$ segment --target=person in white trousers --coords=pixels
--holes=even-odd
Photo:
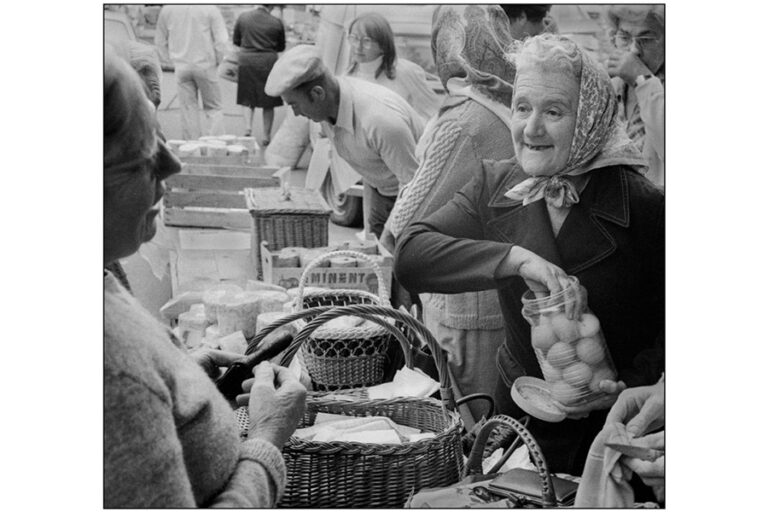
[[[222,100],[217,69],[227,50],[228,36],[222,14],[215,5],[165,5],[159,14],[155,38],[155,43],[164,59],[172,61],[174,65],[181,111],[182,137],[187,140],[197,139],[202,135],[219,135],[224,133]],[[206,120],[205,129],[201,129],[199,104],[201,100]]]

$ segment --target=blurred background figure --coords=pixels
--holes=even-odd
[[[139,75],[143,84],[148,98],[157,109],[161,103],[162,95],[161,85],[162,71],[160,62],[154,48],[136,41],[126,40],[117,42],[111,44],[112,49],[116,55],[126,60]]]
[[[550,4],[500,4],[509,19],[510,29],[513,39],[520,40],[538,35],[545,31],[553,33],[557,33],[557,28],[555,22],[549,15],[552,5]]]
[[[606,64],[609,75],[613,77],[613,84],[617,92],[622,120],[630,137],[647,160],[649,167],[646,177],[664,190],[664,112],[665,14],[663,5],[614,5],[606,11],[606,23],[609,29],[609,35],[616,51],[609,56]]]
[[[447,93],[437,116],[428,126],[419,143],[419,167],[413,179],[401,194],[387,223],[381,242],[394,253],[395,240],[409,223],[420,220],[445,204],[475,175],[482,172],[482,159],[505,160],[514,157],[512,138],[504,119],[509,119],[515,69],[504,53],[512,41],[506,16],[498,5],[476,5],[462,6],[440,5],[434,15],[431,44],[437,72]],[[454,391],[460,397],[475,393],[493,394],[498,373],[495,363],[497,351],[505,337],[503,317],[495,290],[454,294],[421,294],[425,323],[447,353]],[[487,410],[487,404],[477,401],[469,403],[472,418],[463,417],[469,429]]]
[[[178,95],[181,107],[182,138],[189,140],[199,138],[203,133],[200,124],[198,101],[202,101],[206,122],[205,135],[219,135],[224,133],[222,103],[217,66],[222,61],[227,50],[228,36],[223,18],[217,6],[213,5],[164,5],[159,15],[155,36],[155,43],[162,58],[173,62],[178,89]]]
[[[419,65],[397,56],[393,31],[388,21],[379,13],[368,13],[360,16],[351,23],[347,35],[347,41],[350,46],[351,62],[347,75],[376,83],[396,92],[406,100],[426,122],[436,113],[440,103],[440,99],[427,83],[425,72]]]
[[[285,29],[281,20],[270,14],[271,5],[263,5],[241,14],[235,23],[233,35],[233,44],[239,48],[238,63],[237,104],[244,106],[245,136],[251,136],[255,108],[262,108],[263,133],[262,148],[270,144],[274,117],[274,108],[283,105],[281,98],[268,96],[264,91],[266,80],[278,56],[277,53],[285,50]]]

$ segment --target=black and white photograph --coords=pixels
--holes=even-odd
[[[765,250],[746,246],[764,239],[763,126],[759,48],[762,10],[664,3],[444,4],[424,3],[151,4],[14,5],[9,16],[7,101],[15,112],[6,141],[8,276],[6,336],[8,483],[13,499],[4,509],[444,509],[466,508],[699,509],[715,502],[737,510],[756,502],[763,459],[760,391],[764,389]]]
[[[500,507],[656,508],[665,506],[665,6],[661,4],[348,5],[104,4],[104,507],[475,508]]]

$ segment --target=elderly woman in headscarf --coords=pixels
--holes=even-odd
[[[507,17],[499,5],[478,5],[462,6],[445,5],[438,7],[433,17],[432,50],[438,74],[448,94],[441,106],[437,117],[423,135],[417,150],[420,154],[420,164],[413,179],[398,199],[386,225],[383,241],[393,251],[394,241],[408,224],[429,215],[443,205],[475,175],[480,172],[482,159],[504,160],[515,156],[511,136],[503,119],[509,117],[515,66],[505,58],[505,52],[512,43]],[[495,356],[504,339],[504,326],[498,299],[493,290],[450,295],[425,293],[421,296],[425,323],[447,353],[456,394],[462,396],[475,393],[491,394],[495,387],[496,372]],[[475,420],[486,410],[486,404],[472,401],[469,405]]]
[[[544,34],[525,41],[517,56],[510,125],[516,156],[508,161],[483,162],[483,169],[451,201],[428,217],[409,226],[399,238],[395,256],[395,275],[406,288],[418,292],[453,293],[497,289],[508,334],[497,360],[500,375],[494,395],[500,412],[518,417],[524,415],[510,397],[510,389],[517,376],[543,377],[531,343],[531,328],[521,313],[521,298],[529,288],[540,294],[557,294],[566,288],[574,275],[589,293],[588,306],[600,320],[607,345],[618,371],[618,381],[603,380],[598,383],[605,397],[581,409],[569,410],[569,417],[558,424],[531,419],[530,429],[541,445],[551,470],[580,475],[590,443],[605,422],[606,410],[624,387],[654,384],[660,377],[663,365],[664,290],[664,201],[662,193],[638,172],[645,164],[617,122],[617,106],[608,75],[580,48],[566,37]],[[575,319],[582,309],[575,306],[568,315]]]
[[[254,368],[254,378],[243,384],[246,393],[238,397],[238,404],[249,404],[250,424],[248,439],[241,441],[233,410],[209,378],[240,356],[218,351],[187,352],[171,332],[138,303],[109,271],[104,272],[104,502],[105,508],[188,508],[206,506],[260,508],[274,507],[285,487],[286,470],[280,451],[302,416],[306,390],[288,370],[265,363]],[[140,245],[153,237],[165,187],[164,180],[180,170],[180,164],[157,135],[157,123],[139,77],[129,64],[107,51],[104,72],[104,259],[106,265],[137,251]]]

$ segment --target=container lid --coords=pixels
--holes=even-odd
[[[565,419],[567,414],[556,406],[552,397],[549,383],[539,378],[523,376],[516,379],[511,388],[511,395],[515,403],[525,412],[538,419],[549,422],[559,422]]]
[[[261,188],[248,188],[244,190],[248,210],[262,214],[278,214],[282,213],[330,215],[331,209],[318,191],[303,188],[293,187],[288,188],[288,193],[279,187],[263,187]]]

